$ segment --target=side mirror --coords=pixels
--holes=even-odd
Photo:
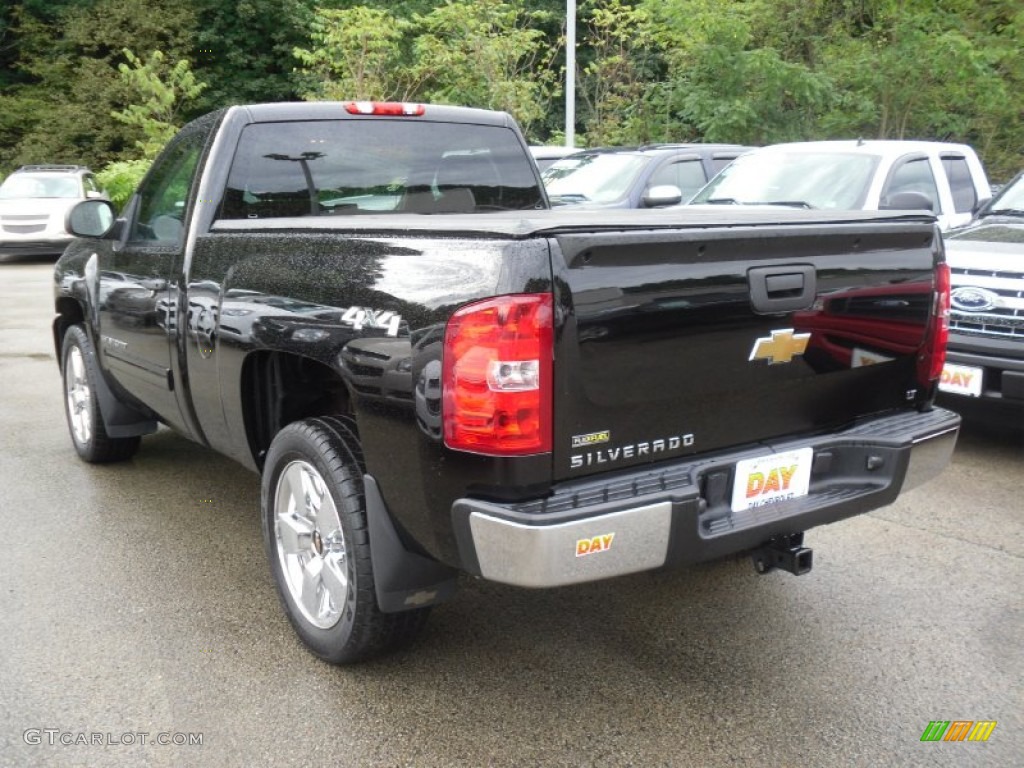
[[[657,185],[650,188],[645,194],[643,200],[645,207],[662,207],[680,204],[682,201],[682,192],[676,185]]]
[[[931,199],[925,194],[921,192],[908,190],[894,193],[881,201],[880,210],[926,210],[930,212],[934,210]]]
[[[108,200],[88,199],[78,203],[68,211],[65,221],[65,228],[69,233],[79,237],[94,238],[103,238],[112,230],[116,219],[115,209]]]

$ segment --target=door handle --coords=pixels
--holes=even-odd
[[[762,314],[771,314],[795,311],[810,308],[816,298],[816,269],[810,265],[782,265],[771,267],[759,267],[748,270],[748,281],[751,304],[755,312]]]

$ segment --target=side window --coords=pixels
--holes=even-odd
[[[973,181],[966,158],[959,156],[942,156],[942,165],[950,186],[954,205],[954,210],[959,213],[968,213],[972,212],[977,202],[977,197]]]
[[[206,133],[196,132],[178,138],[159,158],[139,191],[140,199],[136,216],[131,226],[129,240],[160,245],[176,245],[184,235],[184,220],[190,187],[201,154]]]
[[[707,181],[701,161],[697,158],[670,163],[657,170],[652,176],[648,184],[648,189],[660,185],[673,185],[681,189],[683,201],[689,200]]]
[[[902,192],[917,192],[926,196],[931,204],[931,211],[939,211],[938,200],[938,193],[933,173],[927,158],[921,157],[908,160],[896,166],[892,172],[886,188],[882,195],[883,199]]]
[[[99,193],[100,189],[96,181],[95,177],[90,174],[85,174],[82,179],[85,192],[87,196],[93,193]]]

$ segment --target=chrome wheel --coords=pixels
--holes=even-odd
[[[348,559],[345,539],[336,506],[321,475],[313,465],[305,461],[297,460],[289,463],[279,475],[274,495],[274,529],[277,553],[286,587],[305,619],[320,629],[329,629],[338,623],[349,596]]]
[[[65,386],[69,421],[74,439],[81,445],[87,445],[92,437],[92,393],[87,376],[85,363],[81,350],[76,346],[72,346],[69,351],[66,363]]]

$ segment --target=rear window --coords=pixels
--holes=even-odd
[[[232,165],[225,193],[219,207],[219,219],[257,219],[282,217],[398,213],[463,213],[542,208],[542,195],[529,158],[517,135],[509,128],[403,119],[392,120],[378,118],[253,124],[244,129]]]

